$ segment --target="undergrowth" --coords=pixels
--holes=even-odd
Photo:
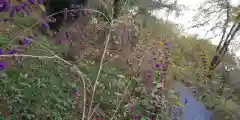
[[[31,120],[43,120],[47,119],[56,120],[65,119],[63,120],[87,119],[95,119],[101,117],[105,119],[115,119],[128,120],[134,117],[140,118],[147,117],[158,119],[170,120],[170,106],[174,106],[167,95],[173,93],[164,93],[157,90],[151,94],[145,92],[140,76],[125,76],[122,70],[116,67],[110,62],[104,63],[104,67],[100,70],[99,66],[103,66],[103,56],[102,61],[96,61],[88,59],[83,59],[75,64],[62,59],[59,53],[66,49],[61,45],[56,45],[47,37],[37,32],[38,37],[33,39],[32,42],[25,53],[19,55],[18,59],[13,59],[11,66],[1,72],[0,90],[1,92],[0,110],[2,118],[6,119]],[[1,40],[1,47],[4,49],[9,49],[15,46],[16,42],[12,40],[20,35],[22,36],[32,34],[34,31],[36,34],[36,29],[31,29],[21,34],[21,30],[25,30],[32,26],[36,21],[29,17],[20,18],[16,17],[12,23],[13,27],[11,32],[16,34],[6,34],[2,33]],[[79,94],[75,100],[77,91]],[[92,95],[94,95],[92,100]],[[133,111],[131,108],[133,106]]]
[[[188,84],[199,87],[199,93],[197,98],[202,101],[209,110],[220,111],[215,113],[221,113],[220,118],[232,116],[232,112],[236,112],[239,108],[236,100],[230,100],[224,96],[232,90],[226,85],[220,79],[214,80],[216,89],[211,92],[204,92],[213,87],[205,84],[204,68],[209,65],[201,65],[201,54],[206,54],[211,57],[213,49],[212,45],[205,41],[195,40],[190,37],[177,37],[177,33],[173,25],[160,24],[164,22],[152,16],[143,16],[140,14],[134,15],[127,13],[116,20],[101,21],[94,15],[89,15],[90,23],[89,20],[83,28],[77,28],[78,25],[74,24],[70,27],[69,31],[73,30],[69,37],[64,41],[69,44],[56,44],[55,38],[48,37],[40,32],[39,28],[41,25],[36,19],[30,16],[26,17],[15,16],[13,21],[0,24],[5,28],[0,30],[0,48],[8,51],[17,46],[18,46],[18,40],[33,34],[37,34],[37,36],[31,39],[31,44],[20,49],[25,52],[12,55],[1,55],[1,61],[11,61],[6,69],[2,70],[0,74],[0,114],[3,120],[75,120],[79,119],[86,120],[91,120],[101,118],[108,120],[126,120],[137,119],[146,120],[149,118],[152,120],[170,120],[171,112],[172,109],[183,105],[173,91],[168,88],[171,84],[173,77],[177,80],[182,80]],[[154,87],[151,91],[146,90],[146,76],[142,75],[143,72],[156,70],[155,72],[160,74],[155,67],[157,62],[159,66],[166,68],[167,74],[165,74],[167,83],[166,89],[162,89]],[[64,59],[64,52],[81,54],[81,59],[74,61]],[[78,48],[79,43],[87,44],[88,47],[86,51]],[[163,45],[159,47],[159,42],[164,40],[167,53],[168,54],[164,55]],[[148,24],[141,25],[142,17],[148,17]],[[159,82],[158,76],[152,76],[154,82]],[[61,39],[65,39],[64,32],[57,36]],[[225,90],[219,90],[221,84],[225,85]],[[85,32],[86,34],[83,38],[81,32]],[[178,119],[182,119],[183,115],[180,114]],[[100,11],[90,10],[93,12],[101,13]],[[78,24],[83,23],[83,21],[78,21]],[[202,94],[200,88],[204,89]],[[197,73],[199,77],[196,77]]]

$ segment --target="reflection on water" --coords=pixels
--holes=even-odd
[[[183,120],[210,120],[210,118],[212,115],[212,113],[208,111],[202,103],[196,100],[193,94],[191,89],[184,86],[183,84],[179,83],[174,83],[173,88],[176,92],[178,92],[180,96],[180,101],[183,103],[187,103],[182,107],[176,108],[172,110],[172,114],[171,116],[172,120],[177,120],[180,118],[176,118],[177,114],[180,114],[181,109],[183,112]]]

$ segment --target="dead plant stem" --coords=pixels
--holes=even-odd
[[[123,100],[123,98],[125,95],[128,89],[128,87],[129,87],[132,80],[133,79],[129,80],[127,87],[125,89],[124,94],[122,94],[122,98],[120,102],[119,100],[119,102],[116,109],[115,110],[113,115],[110,120],[114,120],[113,119],[118,110],[120,105]]]
[[[89,109],[89,113],[88,114],[89,118],[87,119],[90,119],[90,115],[92,106],[95,93],[97,86],[97,84],[99,80],[101,71],[103,67],[103,62],[105,58],[106,50],[107,52],[108,43],[110,39],[112,28],[110,27],[109,30],[106,40],[105,48],[104,49],[101,60],[98,72],[96,78],[93,88],[93,94],[92,95],[90,104]],[[112,26],[112,22],[111,21],[110,25],[111,27]]]

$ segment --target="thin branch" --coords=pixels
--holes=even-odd
[[[228,2],[227,8],[227,12],[226,10],[227,14],[227,17],[224,24],[224,28],[222,29],[222,33],[223,33],[221,38],[220,41],[219,45],[218,45],[216,50],[217,52],[220,48],[220,46],[221,46],[226,33],[227,26],[229,22],[230,16],[230,6]]]
[[[127,87],[126,87],[123,95],[122,96],[121,102],[120,100],[115,110],[113,115],[110,120],[113,120],[114,117],[119,108],[120,105],[123,100],[123,98],[127,91],[129,86],[130,86],[130,84],[132,80],[132,78],[128,83]]]
[[[47,59],[53,59],[57,57],[53,56],[36,56],[32,55],[18,54],[15,54],[11,55],[0,55],[0,57],[29,57],[34,58]]]
[[[105,47],[103,52],[99,68],[95,81],[94,85],[93,92],[91,99],[91,102],[90,103],[88,116],[90,117],[91,107],[92,109],[93,100],[97,86],[97,84],[99,80],[100,74],[103,67],[103,62],[105,58],[106,50],[107,52],[108,43],[110,40],[110,39],[112,28],[113,21],[112,23],[111,21],[110,26],[107,38],[106,39]]]
[[[96,110],[98,108],[100,104],[98,104],[93,110],[93,111],[88,119],[89,120],[90,120],[92,116]]]

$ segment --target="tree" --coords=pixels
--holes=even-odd
[[[215,52],[216,52],[211,61],[211,63],[209,67],[209,71],[205,74],[208,79],[212,79],[213,72],[223,59],[226,53],[228,53],[230,45],[231,42],[235,41],[235,37],[236,37],[240,30],[240,17],[239,6],[233,6],[230,2],[230,0],[207,0],[201,5],[199,9],[199,13],[195,16],[194,20],[198,22],[199,23],[193,26],[196,27],[200,27],[205,26],[211,24],[212,21],[216,20],[216,21],[211,28],[206,32],[215,32],[220,29],[222,31],[215,36],[221,36],[220,41],[217,47]],[[203,20],[200,19],[203,18]]]

